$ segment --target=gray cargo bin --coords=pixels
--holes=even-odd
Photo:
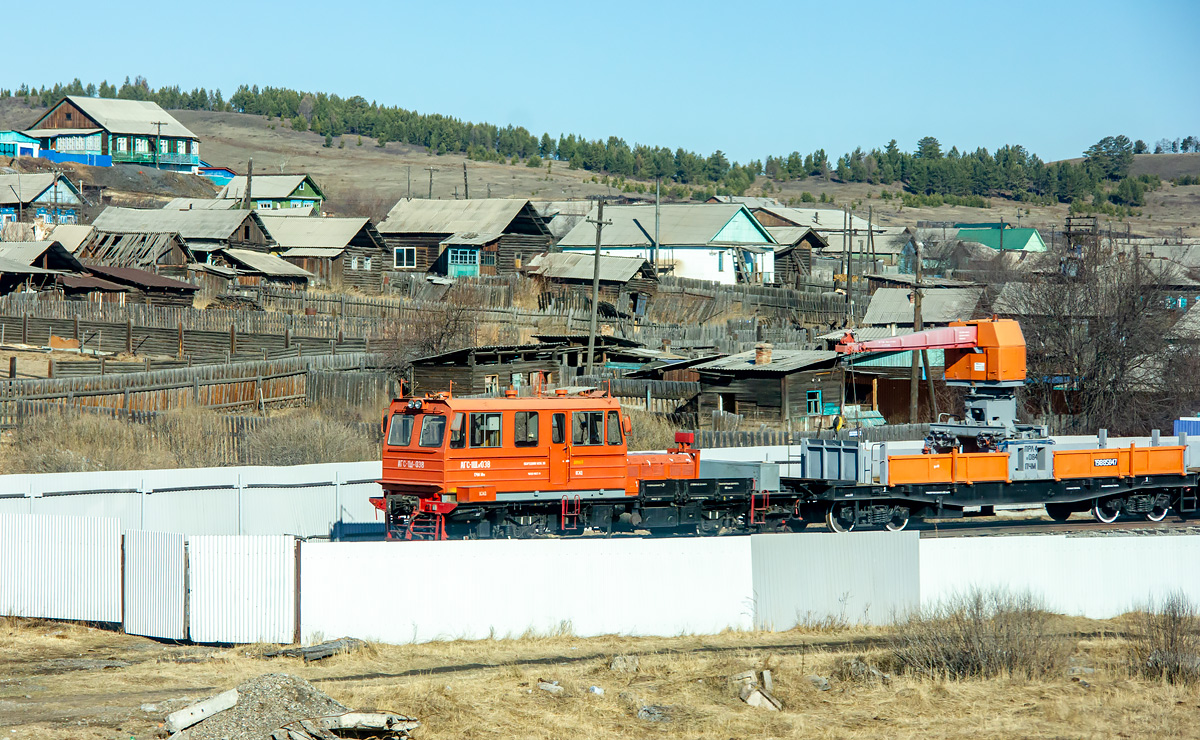
[[[780,464],[774,463],[747,461],[703,460],[699,462],[699,477],[706,479],[714,478],[721,479],[741,479],[752,478],[756,480],[756,486],[758,490],[770,491],[780,491]]]

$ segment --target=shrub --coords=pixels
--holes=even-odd
[[[529,157],[526,162],[526,167],[531,168],[540,168],[542,161],[541,156],[534,154]]]
[[[174,457],[143,425],[125,423],[107,416],[89,413],[79,415],[50,413],[24,419],[14,431],[11,443],[4,455],[4,470],[10,473],[44,473],[167,468],[174,466]]]
[[[1052,615],[1045,611],[1041,602],[1029,594],[1014,595],[1004,591],[973,591],[912,615],[897,627],[889,639],[889,650],[896,669],[931,678],[959,680],[1003,676],[1039,677],[1059,671],[1073,648],[1072,640],[1051,631]]]
[[[248,434],[244,444],[248,458],[255,464],[268,465],[293,465],[335,462],[351,462],[378,459],[380,451],[362,429],[341,422],[328,420],[308,412],[295,414],[273,421]]]
[[[674,435],[681,427],[663,414],[650,413],[636,408],[624,408],[623,412],[630,420],[633,431],[628,437],[628,449],[633,451],[662,450],[674,447],[675,443]]]
[[[1132,672],[1143,677],[1175,684],[1185,684],[1200,681],[1200,610],[1182,593],[1174,593],[1137,615],[1129,632],[1129,658]]]

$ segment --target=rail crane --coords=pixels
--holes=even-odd
[[[1100,522],[1111,523],[1123,514],[1160,521],[1174,508],[1181,516],[1197,512],[1197,470],[1188,466],[1187,444],[1111,448],[1098,436],[1093,444],[1057,444],[1044,427],[1018,423],[1016,392],[1026,378],[1025,342],[1017,321],[996,318],[967,321],[898,337],[860,342],[849,333],[836,348],[842,354],[944,349],[946,384],[966,389],[964,416],[936,420],[918,453],[892,454],[888,444],[838,439],[806,439],[756,463],[702,459],[689,433],[676,433],[676,448],[655,454],[628,451],[630,425],[617,400],[598,390],[569,395],[564,389],[520,398],[511,389],[501,398],[462,398],[448,392],[394,399],[385,415],[382,496],[371,500],[383,513],[392,539],[425,539],[560,536],[621,531],[696,535],[801,530],[818,521],[837,533],[870,526],[903,530],[911,519],[962,517],[967,511],[1009,504],[1043,505],[1051,518],[1062,522],[1075,512],[1089,511]]]

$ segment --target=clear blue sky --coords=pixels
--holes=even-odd
[[[592,138],[617,135],[632,143],[679,146],[707,154],[718,148],[737,161],[822,147],[833,157],[856,147],[882,146],[893,137],[909,151],[924,134],[937,136],[945,149],[1021,143],[1047,160],[1073,157],[1105,135],[1121,133],[1148,141],[1200,133],[1200,5],[1184,0],[1037,2],[706,2],[575,3],[571,2],[457,2],[125,3],[68,2],[55,4],[54,20],[31,33],[7,33],[1,86],[42,85],[79,77],[86,83],[144,74],[152,85],[219,88],[228,96],[241,82],[335,93],[478,121],[523,125],[535,133],[579,133]],[[89,16],[100,19],[91,29],[77,25]],[[71,27],[56,36],[59,21]]]

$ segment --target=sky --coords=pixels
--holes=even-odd
[[[937,136],[945,150],[1021,144],[1047,161],[1075,157],[1103,136],[1121,134],[1148,142],[1200,133],[1200,7],[1192,0],[989,2],[704,2],[581,3],[561,2],[423,2],[285,3],[106,3],[98,16],[95,4],[66,0],[55,5],[57,18],[101,17],[92,30],[73,25],[50,55],[47,31],[6,35],[0,86],[49,85],[78,77],[85,83],[144,75],[152,86],[220,88],[227,98],[241,83],[335,93],[468,120],[524,126],[532,132],[569,133],[710,153],[719,149],[738,162],[822,148],[833,158],[858,147],[882,147],[891,139],[910,152],[923,135]],[[136,31],[137,42],[114,43],[113,36]]]

